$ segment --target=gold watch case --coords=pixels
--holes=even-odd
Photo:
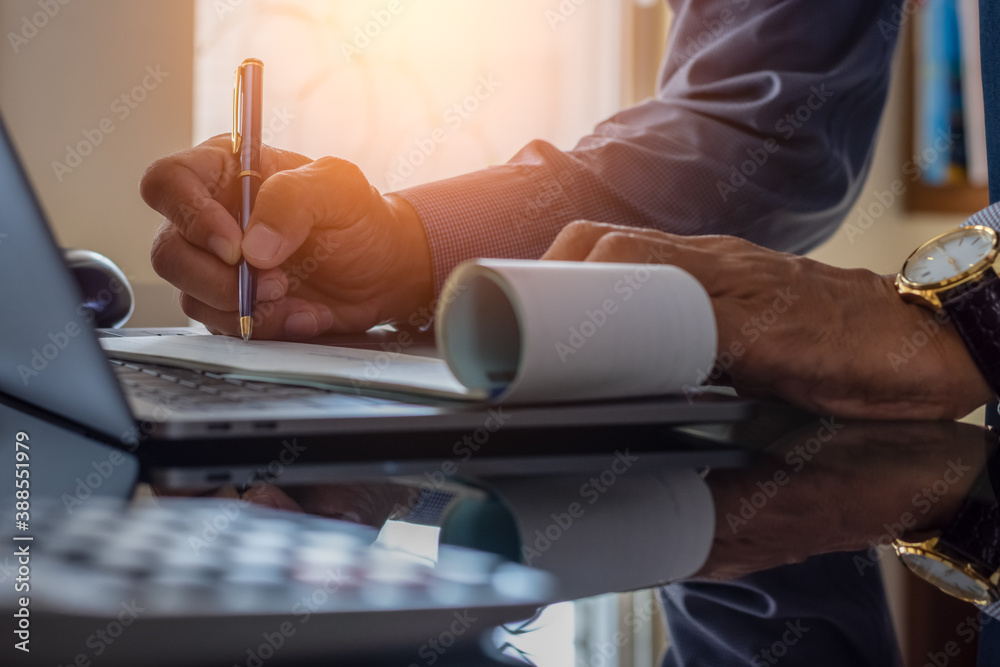
[[[982,606],[988,605],[1000,599],[1000,570],[991,574],[983,572],[981,568],[948,555],[939,546],[940,537],[936,536],[920,542],[908,542],[901,540],[895,540],[893,546],[896,553],[905,566],[918,576],[946,593],[961,600]],[[937,575],[931,570],[939,570],[953,578],[949,581],[945,576]]]
[[[981,225],[974,225],[949,231],[934,237],[917,248],[906,260],[895,281],[896,289],[906,301],[936,310],[942,308],[941,295],[955,288],[978,279],[988,270],[995,267],[1000,250],[1000,237],[994,229]],[[906,278],[905,273],[911,261],[924,255],[927,249],[936,246],[940,247],[940,242],[947,237],[956,235],[963,232],[977,234],[986,233],[992,240],[992,246],[988,254],[974,265],[947,279],[930,283],[918,283]]]

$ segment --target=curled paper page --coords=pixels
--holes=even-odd
[[[647,588],[691,576],[705,563],[711,548],[715,530],[714,502],[705,481],[693,470],[641,471],[641,456],[632,455],[626,450],[609,457],[609,468],[600,475],[571,475],[556,477],[493,478],[486,481],[516,518],[521,544],[521,562],[557,574],[565,599],[575,599],[608,592]]]
[[[482,259],[465,263],[453,271],[442,292],[437,317],[437,346],[455,377],[470,390],[488,392],[498,400],[517,403],[618,398],[681,393],[685,386],[693,386],[710,373],[716,351],[717,331],[711,299],[696,278],[676,266],[656,265]]]

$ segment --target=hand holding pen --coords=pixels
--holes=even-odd
[[[143,176],[139,189],[145,202],[164,215],[150,258],[157,273],[181,291],[180,306],[189,317],[204,323],[210,332],[234,336],[252,333],[253,339],[309,340],[326,332],[357,332],[391,320],[421,326],[428,321],[434,296],[432,266],[427,234],[416,210],[401,195],[380,195],[357,166],[343,159],[324,157],[317,160],[259,143],[261,125],[245,118],[260,113],[260,65],[241,69],[234,125],[236,133],[216,136],[193,148],[156,160]],[[234,269],[245,260],[250,264],[242,280]],[[255,146],[261,147],[259,161],[252,157]],[[252,326],[252,332],[242,330],[241,320]],[[225,164],[220,165],[220,150],[225,152]],[[257,282],[256,295],[250,283]]]
[[[241,229],[245,234],[262,180],[261,170],[262,124],[262,89],[263,65],[259,59],[245,59],[237,69],[234,93],[234,115],[232,139],[233,151],[239,162],[238,180],[240,189],[239,211],[237,219]],[[249,341],[252,335],[257,286],[256,269],[243,258],[239,264],[239,311],[240,329],[244,341]]]

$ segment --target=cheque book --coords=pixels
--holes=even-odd
[[[715,359],[717,329],[710,297],[698,280],[678,267],[660,265],[483,259],[463,263],[450,274],[442,290],[435,314],[435,336],[440,359],[406,353],[406,345],[389,345],[380,351],[303,343],[251,340],[222,336],[129,337],[100,339],[105,351],[114,358],[152,362],[207,371],[245,379],[471,401],[534,403],[602,400],[682,393],[708,376]]]

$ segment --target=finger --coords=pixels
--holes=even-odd
[[[335,320],[329,308],[322,304],[291,297],[285,297],[275,301],[258,304],[254,317],[253,337],[259,339],[281,339],[304,340],[312,338],[328,331],[334,326]],[[240,336],[239,316],[237,310],[226,310],[214,308],[184,292],[181,296],[181,309],[190,317],[204,324],[213,333],[235,336]]]
[[[242,232],[230,212],[237,202],[235,184],[238,166],[231,152],[217,137],[196,148],[169,156],[153,163],[145,172],[140,183],[140,194],[148,205],[162,214],[194,245],[210,251],[228,264],[234,264],[239,260]]]
[[[145,172],[140,182],[140,193],[146,203],[166,217],[193,244],[211,252],[230,265],[236,264],[241,255],[242,232],[231,212],[238,203],[237,175],[240,167],[232,154],[230,135],[219,135],[192,149],[175,154],[154,162]],[[265,178],[278,171],[295,168],[309,162],[308,158],[291,152],[265,147],[262,153],[262,171]]]
[[[636,238],[648,238],[654,240],[661,238],[680,238],[675,235],[656,230],[580,220],[569,224],[562,230],[542,258],[547,260],[584,261],[591,253],[598,242],[605,236],[611,234],[626,234]]]
[[[666,244],[659,240],[653,240],[631,233],[616,231],[606,234],[597,240],[589,254],[585,257],[585,261],[594,262],[614,262],[644,264],[657,263],[666,263],[654,261],[659,257],[661,258],[673,255],[675,251],[674,246]]]
[[[314,161],[310,158],[297,153],[266,145],[262,145],[261,160],[261,171],[262,175],[265,180],[277,173],[283,171],[297,169]]]
[[[624,233],[615,231],[601,236],[585,259],[589,261],[619,262],[673,265],[686,271],[699,281],[711,296],[716,296],[721,284],[732,284],[733,276],[724,268],[731,258],[730,253],[739,249],[730,245],[725,237],[688,237],[658,233]]]
[[[165,221],[154,241],[151,252],[151,262],[156,273],[183,292],[217,310],[224,311],[234,310],[238,305],[238,273],[235,267],[229,265],[212,254],[192,244],[180,234],[179,229]],[[278,300],[286,294],[288,289],[288,278],[281,269],[258,270],[257,298],[259,302]]]
[[[375,527],[381,527],[389,517],[397,505],[399,484],[346,484],[344,485],[312,485],[295,487],[287,492],[309,513],[365,524]]]
[[[578,220],[566,225],[559,233],[549,248],[540,259],[546,260],[565,261],[583,261],[589,255],[597,241],[604,235],[618,229],[618,226],[582,220]]]
[[[357,166],[345,161],[327,157],[294,169],[276,173],[261,184],[256,203],[242,246],[243,253],[249,262],[260,268],[273,268],[288,259],[306,240],[311,230],[317,227],[342,228],[363,220],[376,193]]]

